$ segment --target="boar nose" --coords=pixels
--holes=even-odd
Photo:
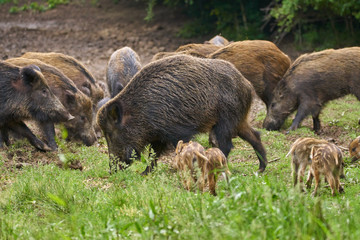
[[[68,120],[67,118],[68,121],[74,119],[75,117],[69,113],[68,116]]]

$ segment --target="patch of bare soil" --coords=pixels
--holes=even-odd
[[[108,59],[113,52],[119,48],[126,46],[133,48],[139,55],[143,64],[148,63],[153,55],[160,51],[173,51],[179,46],[186,43],[203,41],[203,39],[183,39],[176,37],[177,32],[186,19],[180,14],[175,11],[170,11],[159,6],[155,8],[155,16],[152,22],[146,22],[144,19],[146,15],[146,6],[134,1],[121,0],[116,4],[111,0],[105,0],[96,5],[89,2],[82,2],[62,5],[46,12],[36,13],[29,11],[12,14],[8,13],[9,5],[1,5],[0,12],[0,54],[2,59],[17,57],[28,51],[51,52],[61,52],[73,56],[83,62],[99,81],[105,80],[105,71]]]

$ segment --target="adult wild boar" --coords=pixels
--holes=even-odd
[[[124,47],[115,51],[111,56],[108,63],[106,71],[106,78],[108,87],[110,94],[111,99],[118,94],[126,85],[135,74],[141,69],[141,65],[139,56],[134,50],[129,47]]]
[[[179,140],[189,141],[194,134],[201,132],[212,132],[215,137],[219,147],[227,157],[232,147],[232,137],[239,136],[250,143],[258,156],[260,163],[259,171],[264,171],[267,163],[266,153],[261,141],[259,133],[248,124],[247,117],[252,99],[252,85],[227,61],[196,58],[186,55],[178,55],[153,62],[142,68],[119,94],[104,105],[98,112],[97,121],[103,132],[107,141],[110,158],[110,169],[115,166],[115,171],[119,161],[127,164],[131,163],[131,155],[132,151],[141,152],[145,145],[150,143],[157,154],[161,154],[167,144],[171,144],[175,147]],[[155,160],[151,167],[147,167],[145,172],[150,171],[156,162]]]
[[[74,116],[74,119],[64,122],[64,125],[68,132],[68,140],[79,140],[88,146],[92,145],[96,141],[96,137],[93,126],[92,103],[89,97],[80,91],[71,80],[55,67],[44,63],[37,59],[19,58],[12,58],[5,61],[20,67],[32,64],[39,67],[47,82],[51,90],[64,106],[70,114]],[[52,150],[56,150],[57,146],[55,139],[54,123],[50,121],[46,122],[37,122],[43,134],[48,145]]]
[[[40,121],[47,121],[58,122],[73,118],[64,107],[57,97],[52,92],[49,88],[44,77],[37,66],[31,66],[20,68],[14,65],[4,62],[0,62],[0,147],[2,147],[4,141],[6,145],[10,145],[8,131],[11,130],[22,136],[26,137],[32,145],[39,149],[44,151],[51,150],[48,146],[36,137],[24,123],[23,120],[33,119]]]
[[[278,130],[282,125],[288,116],[297,109],[297,113],[289,130],[295,130],[306,116],[312,115],[314,131],[316,132],[320,130],[320,124],[319,115],[323,106],[329,101],[350,94],[354,94],[360,101],[360,47],[352,47],[335,50],[330,49],[300,56],[292,65],[279,83],[274,91],[274,95],[263,126],[268,130]]]
[[[187,44],[179,47],[179,48],[174,51],[182,53],[184,52],[189,55],[193,55],[193,56],[205,58],[210,54],[220,49],[222,47],[220,46],[219,46],[211,44],[202,44],[190,43],[192,44]]]
[[[271,100],[273,91],[278,83],[289,67],[291,62],[290,58],[279,49],[276,45],[271,42],[262,40],[248,40],[242,41],[235,42],[223,47],[209,55],[208,58],[217,59],[222,59],[230,62],[243,74],[245,78],[249,80],[253,86],[257,94],[266,105],[268,109]]]
[[[155,61],[163,58],[176,55],[183,54],[189,55],[202,58],[207,58],[208,55],[212,53],[221,48],[221,47],[216,45],[210,44],[199,44],[191,43],[193,44],[189,44],[181,46],[176,50],[173,52],[160,52],[156,54],[152,57],[151,61]]]
[[[65,75],[74,82],[78,89],[91,98],[95,106],[104,96],[104,92],[101,87],[97,84],[96,80],[90,72],[83,64],[73,57],[60,53],[51,52],[47,53],[35,52],[28,52],[20,57],[33,59],[37,59],[45,63],[56,67]]]

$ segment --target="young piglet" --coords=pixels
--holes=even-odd
[[[316,145],[311,148],[310,157],[312,161],[307,182],[307,188],[311,188],[312,179],[315,178],[315,188],[312,196],[316,196],[320,181],[320,175],[324,175],[326,179],[330,185],[333,197],[335,196],[337,191],[340,193],[344,192],[340,184],[340,176],[343,170],[342,157],[342,153],[340,149],[335,145],[331,143],[325,143],[327,144]]]
[[[357,161],[358,159],[359,161],[360,155],[360,136],[359,136],[353,140],[350,144],[349,146],[349,150],[350,156],[352,160],[351,162],[353,163]]]
[[[191,190],[194,183],[198,182],[199,188],[202,192],[205,184],[206,160],[204,147],[200,144],[196,142],[192,142],[184,143],[181,139],[177,145],[175,152],[176,152],[175,161],[175,166],[180,172],[181,178],[183,179],[184,185],[187,190]],[[198,173],[200,173],[200,179],[198,179]]]
[[[294,187],[296,186],[299,181],[300,186],[300,190],[304,191],[303,190],[303,179],[305,171],[307,167],[307,166],[311,164],[310,154],[312,147],[320,144],[324,144],[329,143],[325,140],[312,138],[305,137],[307,138],[299,138],[292,144],[290,149],[286,157],[290,154],[292,154],[292,164],[293,172],[292,172],[294,183]]]
[[[215,196],[217,195],[215,190],[219,172],[222,172],[227,182],[228,182],[228,176],[231,175],[227,165],[227,160],[225,156],[222,151],[218,148],[211,148],[205,151],[205,156],[197,155],[201,158],[204,158],[205,160],[206,165],[205,170],[205,177],[207,176],[208,181],[209,185],[209,190],[211,194]]]

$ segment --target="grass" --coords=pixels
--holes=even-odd
[[[218,196],[214,197],[208,193],[192,192],[184,190],[178,175],[168,163],[160,162],[155,172],[147,176],[141,176],[140,172],[145,169],[145,161],[137,161],[127,169],[110,175],[105,140],[101,139],[100,146],[85,147],[81,145],[59,140],[60,154],[35,152],[26,142],[18,142],[10,148],[0,152],[0,239],[359,239],[360,233],[358,226],[360,219],[360,184],[359,163],[350,166],[348,152],[344,151],[346,179],[341,179],[346,193],[332,198],[330,190],[322,185],[319,190],[319,196],[314,198],[309,192],[301,193],[292,187],[290,159],[285,157],[292,142],[300,136],[313,136],[311,119],[307,119],[299,129],[286,135],[286,130],[271,132],[260,129],[263,143],[267,151],[270,163],[263,174],[257,174],[258,161],[251,146],[239,138],[233,139],[234,147],[229,156],[229,168],[232,173],[229,185],[223,180],[219,181],[217,189]],[[346,147],[353,137],[360,135],[358,123],[360,103],[351,96],[331,102],[326,106],[320,118],[325,132],[321,137],[335,138],[337,144]],[[58,166],[59,156],[66,162],[80,161],[83,167],[82,171]],[[11,162],[18,162],[22,159],[32,163],[39,161],[44,157],[54,161],[44,164],[27,164],[19,168]],[[196,135],[195,140],[208,147],[207,134]],[[262,111],[256,118],[257,123],[263,121],[265,115]],[[290,118],[285,125],[292,123]]]

